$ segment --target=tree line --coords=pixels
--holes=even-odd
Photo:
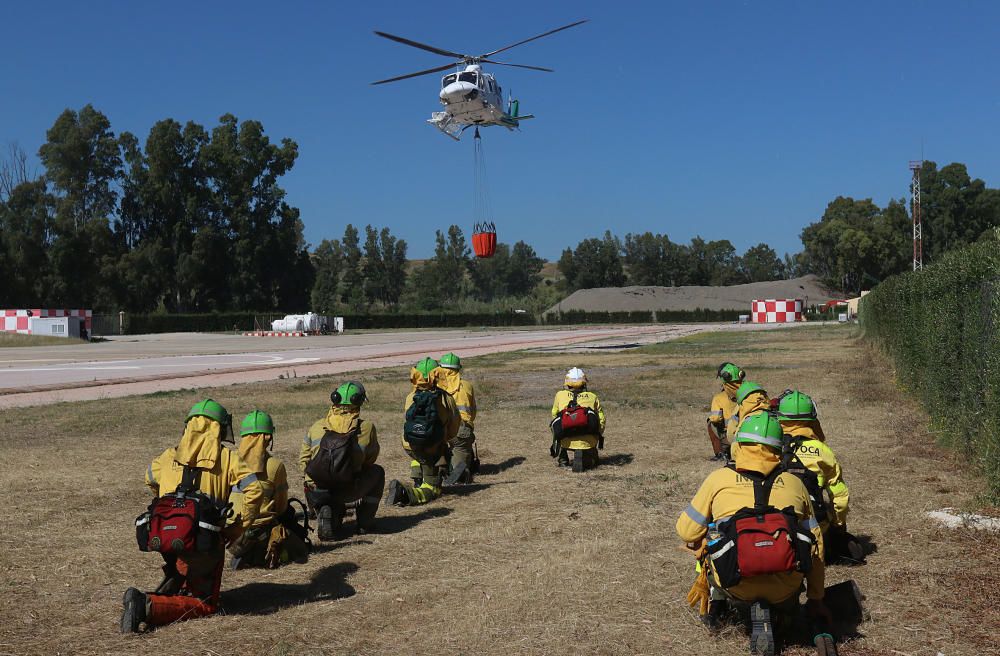
[[[688,244],[674,243],[665,235],[649,232],[626,235],[624,241],[607,230],[603,238],[586,238],[574,248],[565,248],[558,262],[558,269],[565,279],[567,290],[630,285],[671,286],[694,285],[728,285],[779,279],[800,274],[793,260],[780,258],[771,247],[763,243],[751,247],[741,256],[728,240],[707,241],[697,236]]]
[[[543,262],[528,243],[499,244],[494,258],[473,258],[460,226],[436,232],[434,256],[424,262],[407,260],[407,244],[385,227],[347,225],[341,239],[325,239],[312,250],[305,241],[299,210],[288,203],[279,179],[293,168],[299,148],[290,138],[271,141],[260,122],[223,115],[212,129],[167,118],[154,124],[143,142],[129,131],[115,135],[106,116],[89,104],[78,111],[67,109],[55,120],[38,152],[42,173],[31,172],[26,153],[12,145],[0,162],[0,307],[89,307],[99,310],[187,312],[301,310],[324,312],[482,310],[511,306],[539,311],[575,289],[627,285],[728,285],[816,274],[834,288],[853,294],[911,266],[910,221],[906,199],[892,200],[882,209],[870,200],[839,197],[830,202],[820,219],[802,229],[803,251],[782,257],[762,242],[739,254],[730,241],[695,238],[685,245],[653,232],[585,239],[563,251],[557,265],[562,281],[542,280]],[[1000,224],[1000,191],[969,175],[964,164],[952,163],[940,169],[928,160],[921,170],[926,262],[932,262],[949,249],[989,237]]]

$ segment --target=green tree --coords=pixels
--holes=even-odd
[[[43,179],[20,183],[12,189],[8,198],[0,206],[0,232],[3,242],[0,252],[0,258],[3,262],[5,276],[0,287],[0,305],[7,307],[25,307],[37,304],[47,305],[52,302],[52,273],[48,253],[53,235],[53,219],[55,199],[49,194]]]
[[[545,262],[536,253],[532,247],[523,241],[517,241],[511,250],[509,264],[505,278],[506,288],[506,294],[513,296],[524,296],[532,293],[541,281],[540,273]]]
[[[45,179],[53,191],[54,205],[53,239],[48,252],[52,268],[50,291],[51,302],[68,307],[90,307],[107,308],[114,304],[113,292],[106,283],[125,247],[111,232],[110,222],[117,205],[115,182],[120,174],[122,164],[117,140],[106,117],[89,104],[77,112],[67,109],[57,119],[46,135],[47,139],[39,150],[39,157],[45,169]]]
[[[564,276],[569,290],[608,287],[619,287],[624,285],[626,279],[623,264],[621,241],[607,230],[603,239],[591,238],[581,241],[573,251],[565,250],[557,266]]]
[[[380,232],[368,224],[366,228],[366,240],[364,250],[364,263],[362,268],[365,296],[369,303],[380,303],[385,306],[395,306],[398,302],[405,283],[406,242],[393,236],[388,228],[383,228]]]
[[[745,282],[758,282],[782,279],[784,274],[784,262],[779,258],[774,250],[764,243],[760,243],[747,250],[740,260],[740,269]]]
[[[313,311],[323,314],[332,314],[336,312],[340,302],[339,288],[343,254],[340,242],[336,240],[323,240],[315,250],[313,255],[316,274],[314,284],[311,291],[311,306]]]
[[[343,258],[340,293],[341,302],[348,306],[351,311],[360,311],[364,306],[364,278],[362,272],[362,252],[360,247],[359,232],[352,224],[347,224],[341,242]]]

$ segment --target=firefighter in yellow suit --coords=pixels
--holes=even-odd
[[[818,418],[817,409],[811,397],[798,391],[792,391],[782,396],[778,404],[777,416],[786,438],[791,438],[795,456],[811,471],[815,474],[820,488],[826,491],[832,501],[832,508],[827,509],[828,516],[819,522],[827,543],[828,559],[846,554],[853,560],[860,561],[864,559],[863,546],[847,532],[847,519],[849,512],[850,493],[842,473],[841,466],[833,450],[828,446]]]
[[[256,474],[263,491],[264,497],[261,508],[252,526],[228,548],[233,569],[260,566],[274,568],[292,561],[303,563],[308,559],[308,546],[299,536],[289,530],[279,519],[289,511],[289,489],[286,469],[284,463],[270,453],[273,446],[274,422],[270,415],[260,410],[254,410],[245,417],[241,425],[238,449],[239,455]],[[235,513],[242,514],[244,494],[235,488],[230,495]]]
[[[471,381],[461,375],[462,365],[461,360],[455,353],[446,353],[439,359],[438,387],[447,393],[454,399],[461,423],[457,433],[451,444],[451,472],[447,484],[462,483],[467,484],[472,482],[475,468],[475,439],[474,426],[477,410],[474,388]]]
[[[339,386],[330,394],[331,406],[324,418],[314,422],[307,432],[300,449],[299,466],[304,478],[305,493],[309,507],[317,515],[317,536],[321,541],[334,540],[341,526],[349,503],[355,507],[355,533],[361,535],[373,529],[375,517],[385,484],[385,471],[377,462],[380,450],[376,427],[369,419],[361,417],[361,408],[367,399],[365,387],[358,381],[346,381]],[[306,473],[306,468],[319,451],[322,440],[328,431],[347,435],[353,430],[357,431],[358,448],[351,456],[351,467],[355,473],[351,483],[338,484],[329,488],[322,487]]]
[[[714,453],[712,460],[724,460],[729,458],[731,442],[729,436],[735,434],[738,423],[738,418],[736,398],[737,391],[745,377],[745,371],[734,364],[729,362],[724,362],[717,368],[717,378],[722,381],[722,389],[712,397],[708,419],[708,430]]]
[[[768,504],[779,509],[791,507],[798,519],[800,531],[812,536],[811,565],[807,576],[796,570],[744,578],[730,589],[723,589],[705,547],[706,537],[722,523],[742,509],[755,507],[754,478],[766,477],[779,467],[783,439],[779,421],[767,413],[757,413],[745,420],[734,438],[741,448],[733,450],[734,465],[716,470],[709,475],[675,524],[678,535],[700,558],[699,577],[689,595],[689,601],[700,606],[704,622],[712,628],[717,628],[728,602],[751,605],[751,615],[754,631],[751,637],[751,648],[757,648],[759,653],[773,653],[773,628],[770,617],[771,607],[786,613],[797,613],[799,591],[805,577],[808,609],[812,617],[828,625],[830,617],[823,600],[825,592],[824,546],[822,532],[813,515],[808,493],[800,480],[788,472],[781,472],[774,481]],[[769,639],[771,652],[766,650]]]
[[[594,409],[599,419],[599,434],[579,435],[560,439],[558,445],[553,445],[558,467],[569,466],[568,450],[574,450],[575,456],[584,457],[582,464],[584,468],[598,465],[598,448],[603,448],[603,436],[606,424],[606,417],[597,394],[587,390],[588,380],[585,372],[581,368],[573,367],[567,373],[564,379],[565,389],[558,391],[555,396],[550,414],[554,418],[575,399],[578,406]]]
[[[437,421],[440,425],[440,439],[433,443],[418,444],[409,440],[404,429],[402,444],[404,451],[411,457],[411,473],[414,468],[413,462],[420,467],[420,479],[414,478],[413,484],[406,485],[395,479],[389,483],[385,504],[389,506],[422,505],[441,497],[443,473],[447,468],[446,454],[448,445],[457,435],[462,421],[453,397],[439,389],[438,382],[441,371],[436,360],[427,356],[411,368],[411,379],[412,389],[404,403],[404,412],[408,413],[418,395],[434,394]]]
[[[222,572],[225,559],[225,542],[234,540],[253,525],[263,503],[263,489],[254,472],[240,457],[238,453],[222,447],[222,440],[232,441],[231,416],[222,405],[209,398],[195,404],[187,416],[184,433],[176,447],[168,448],[148,466],[145,477],[146,484],[156,497],[171,494],[181,485],[186,468],[194,471],[197,490],[221,504],[228,502],[233,489],[243,493],[242,513],[231,517],[211,550],[186,553],[175,556],[164,555],[164,579],[153,593],[143,593],[135,588],[129,588],[124,595],[120,628],[123,633],[138,632],[142,624],[156,626],[213,614],[218,610]]]

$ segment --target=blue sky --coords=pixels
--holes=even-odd
[[[872,197],[878,204],[907,195],[908,160],[924,156],[941,164],[959,160],[992,186],[1000,185],[1000,85],[995,77],[1000,56],[1000,5],[989,2],[623,2],[441,3],[247,2],[81,2],[11,3],[4,11],[4,62],[0,72],[0,143],[14,140],[34,154],[59,112],[91,103],[109,116],[115,132],[129,130],[144,139],[154,121],[168,117],[213,126],[222,113],[261,120],[272,139],[291,137],[300,145],[300,159],[283,182],[290,203],[301,209],[308,241],[341,236],[345,223],[386,225],[409,242],[411,258],[430,254],[435,230],[456,222],[472,232],[473,141],[454,143],[423,122],[437,109],[438,75],[374,87],[368,82],[446,63],[445,58],[376,38],[371,30],[378,29],[460,52],[485,52],[583,17],[592,22],[505,53],[506,61],[552,67],[555,75],[495,67],[499,82],[520,98],[522,112],[537,115],[517,134],[495,127],[483,132],[494,212],[501,241],[525,240],[550,259],[587,236],[653,230],[683,242],[698,234],[707,239],[730,239],[740,251],[763,240],[782,253],[800,250],[799,233],[836,196]]]

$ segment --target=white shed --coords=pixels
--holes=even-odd
[[[29,326],[30,334],[35,335],[42,335],[60,337],[80,337],[80,327],[82,322],[80,317],[68,316],[62,317],[31,317],[29,320]]]

